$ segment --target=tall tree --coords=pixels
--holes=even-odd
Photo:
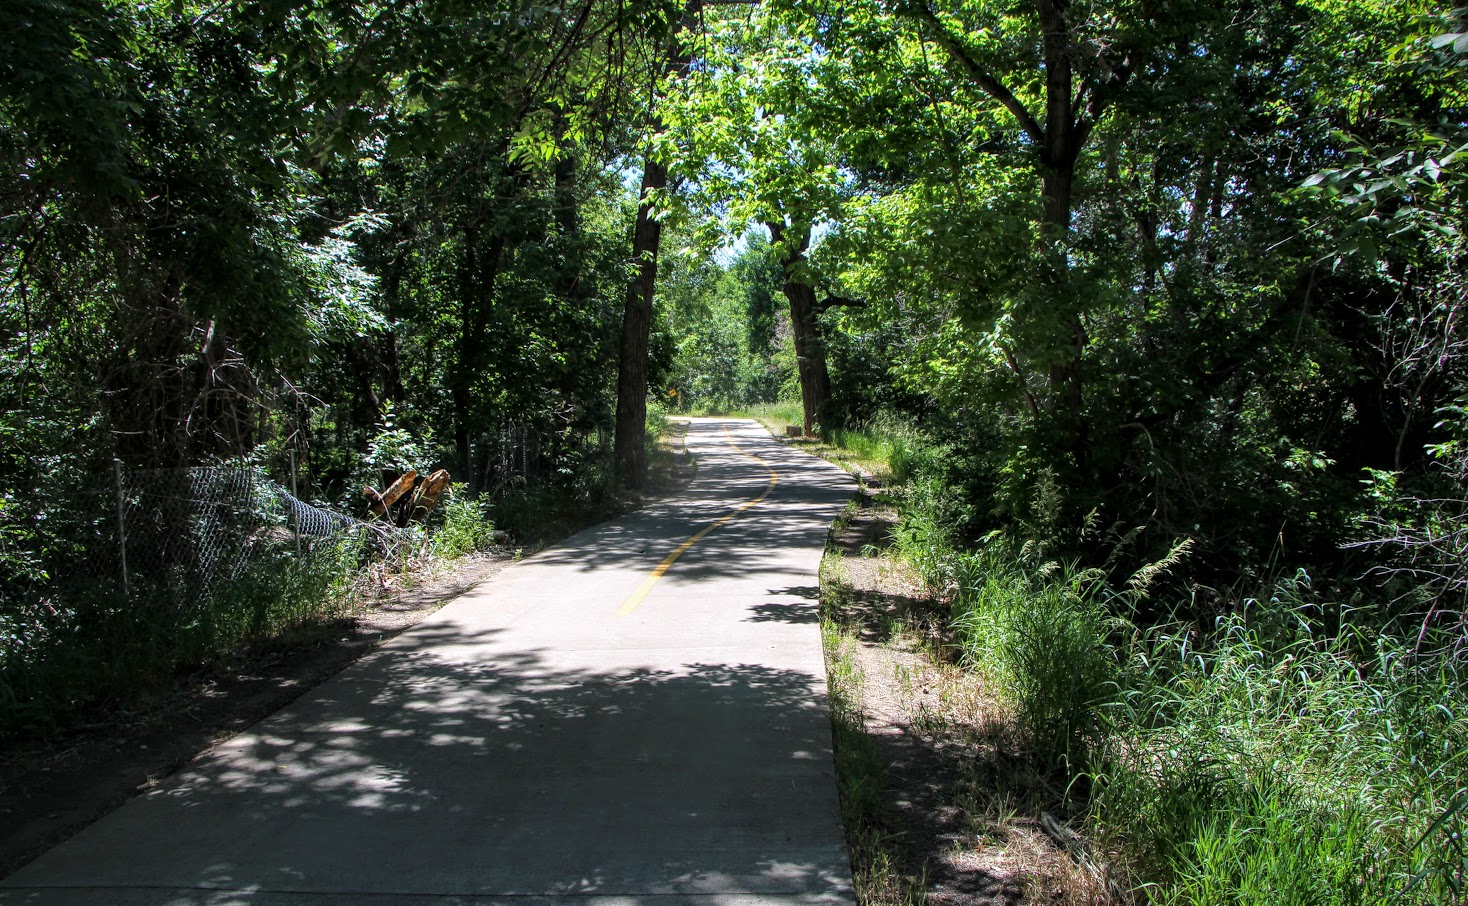
[[[802,394],[804,431],[817,431],[831,387],[814,278],[808,256],[816,226],[837,216],[848,187],[834,149],[818,123],[822,113],[806,87],[821,64],[820,53],[801,28],[790,28],[784,12],[762,8],[729,13],[711,23],[708,57],[703,64],[681,81],[670,123],[679,154],[679,171],[690,178],[689,204],[718,216],[718,227],[709,231],[708,244],[737,237],[753,222],[762,225],[770,234],[770,252],[783,271],[782,291],[788,301]]]
[[[1097,125],[1140,70],[1144,79],[1157,73],[1149,69],[1151,48],[1164,39],[1186,47],[1189,35],[1175,26],[1202,10],[1168,9],[1165,20],[1145,10],[1126,6],[1108,9],[1092,5],[1074,8],[1065,0],[1035,0],[1023,14],[1011,2],[960,2],[938,11],[931,0],[907,0],[896,7],[901,15],[917,22],[924,36],[936,42],[969,85],[1006,112],[1021,131],[1040,181],[1039,276],[1049,284],[1046,318],[1061,328],[1048,351],[1052,418],[1058,420],[1062,442],[1083,472],[1088,440],[1083,407],[1082,360],[1088,341],[1077,290],[1069,281],[1070,240],[1078,162]]]
[[[785,221],[766,221],[772,246],[779,250],[779,261],[783,275],[781,289],[788,302],[793,338],[795,345],[803,411],[803,430],[808,436],[816,432],[831,394],[831,381],[820,324],[815,290],[808,281],[806,265],[811,233],[809,225],[797,225],[793,228]]]
[[[644,484],[646,472],[646,423],[648,380],[648,354],[662,227],[657,207],[668,182],[668,167],[660,157],[661,151],[653,140],[645,153],[644,170],[632,240],[633,276],[628,285],[623,317],[617,388],[617,408],[615,426],[615,457],[617,477],[622,486],[636,489]],[[677,76],[688,72],[693,58],[692,35],[702,8],[702,0],[688,0],[668,33],[664,76]],[[648,131],[654,140],[662,133],[662,114],[656,107],[658,99],[654,96]]]

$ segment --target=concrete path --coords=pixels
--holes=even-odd
[[[854,491],[851,479],[834,466],[776,443],[752,421],[694,420],[688,436],[698,475],[686,494],[586,532],[500,573],[293,704],[0,882],[0,904],[311,904],[646,904],[850,904],[854,898],[837,807],[817,607],[817,570],[828,526]],[[736,511],[670,563],[667,557],[701,530]]]

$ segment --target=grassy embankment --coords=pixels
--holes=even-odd
[[[1336,609],[1316,595],[1306,575],[1282,577],[1235,597],[1230,615],[1207,627],[1176,620],[1140,625],[1131,619],[1145,600],[1148,612],[1167,612],[1166,602],[1148,598],[1173,563],[1164,560],[1121,579],[1046,558],[1042,544],[994,537],[976,549],[965,549],[936,502],[946,491],[926,468],[921,438],[892,426],[836,435],[812,450],[874,476],[901,514],[892,536],[892,553],[914,570],[944,614],[944,633],[927,644],[935,660],[956,662],[980,684],[982,722],[1003,724],[1014,743],[1009,777],[989,779],[1020,794],[989,799],[995,810],[974,823],[1005,833],[1048,814],[1052,830],[1093,885],[1082,899],[1187,904],[1460,904],[1468,902],[1468,855],[1463,826],[1468,815],[1468,679],[1450,659],[1416,656],[1410,644],[1348,614],[1338,632],[1324,634],[1311,616]],[[828,609],[825,626],[844,804],[864,903],[920,900],[921,887],[888,871],[902,842],[883,831],[882,766],[873,759],[858,714],[862,678],[852,665],[853,635]],[[840,562],[828,562],[822,593],[828,599],[842,597]],[[783,434],[779,413],[752,413]]]

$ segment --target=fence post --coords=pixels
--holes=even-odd
[[[300,536],[300,515],[297,508],[299,499],[297,484],[297,467],[296,450],[289,451],[291,480],[291,494],[293,499],[289,508],[293,531],[296,557],[299,559],[301,553]]]
[[[122,582],[125,596],[130,597],[130,582],[128,572],[126,549],[125,504],[122,475],[122,464],[120,459],[114,458],[113,463],[114,480],[117,509],[118,539]]]

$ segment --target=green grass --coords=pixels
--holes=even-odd
[[[880,415],[868,423],[856,429],[838,429],[830,431],[826,441],[836,449],[838,458],[847,460],[887,482],[903,483],[912,478],[927,445],[926,440],[911,426],[895,418]]]
[[[941,575],[953,602],[955,639],[966,665],[991,677],[1008,700],[1038,766],[1081,782],[1076,789],[1089,796],[1093,833],[1114,856],[1114,871],[1151,903],[1241,905],[1468,904],[1464,826],[1468,821],[1468,680],[1451,661],[1415,658],[1405,643],[1362,628],[1322,638],[1295,615],[1319,608],[1302,581],[1282,582],[1203,634],[1187,624],[1139,630],[1112,614],[1132,600],[1127,589],[1110,589],[1099,574],[1039,561],[996,541],[979,553],[945,553]]]
[[[861,427],[825,430],[818,442],[808,444],[809,451],[850,470],[885,483],[906,480],[916,466],[916,456],[926,443],[914,428],[894,416],[881,415]],[[735,409],[713,409],[695,410],[692,414],[756,419],[775,437],[785,437],[787,426],[803,427],[803,409],[800,401],[784,401]]]
[[[968,504],[931,464],[943,458],[917,436],[880,425],[834,433],[815,451],[837,461],[885,463],[904,517],[894,533],[894,549],[952,609],[952,643],[967,669],[983,673],[1021,730],[1032,766],[1047,773],[1089,818],[1088,834],[1129,901],[1199,906],[1468,906],[1468,667],[1440,656],[1428,657],[1373,623],[1351,624],[1350,609],[1316,598],[1306,576],[1274,583],[1248,599],[1239,596],[1215,625],[1134,626],[1129,622],[1154,580],[1187,552],[1184,546],[1115,587],[1100,574],[1042,558],[1043,544],[1020,545],[995,534],[980,551],[966,550],[961,529]],[[854,644],[830,624],[826,628],[838,741],[849,748],[842,789],[861,815],[875,814],[862,795],[868,770],[854,723],[842,717],[837,696],[860,685],[841,661],[841,646]],[[1346,612],[1340,632],[1327,636],[1304,615]],[[823,579],[823,595],[839,604],[840,582]],[[866,825],[847,825],[854,849],[862,847]],[[1167,602],[1152,600],[1145,612],[1168,612]]]
[[[787,426],[803,426],[803,408],[799,401],[782,401],[735,409],[719,410],[706,410],[695,413],[700,415],[721,416],[737,418],[751,418],[758,421],[775,436],[785,436]]]
[[[1111,622],[1102,601],[1103,586],[1097,574],[1058,564],[1031,565],[997,544],[983,552],[951,555],[951,605],[955,642],[967,667],[985,675],[1014,715],[1017,728],[1029,745],[1036,768],[1067,778],[1086,769],[1089,756],[1103,736],[1103,711],[1116,694],[1117,654],[1107,643]]]
[[[1151,632],[1137,648],[1123,698],[1111,716],[1108,752],[1097,761],[1097,827],[1120,847],[1135,879],[1150,884],[1157,902],[1261,904],[1465,904],[1464,797],[1468,779],[1468,712],[1464,678],[1450,663],[1417,661],[1402,644],[1383,637],[1318,639],[1306,634],[1284,639],[1259,633],[1239,616],[1223,622],[1217,637],[1199,651],[1193,633],[1181,627]]]
[[[441,509],[441,523],[430,537],[431,551],[435,557],[446,560],[453,560],[477,551],[486,550],[493,544],[495,529],[486,500],[469,497],[465,485],[455,485]]]

